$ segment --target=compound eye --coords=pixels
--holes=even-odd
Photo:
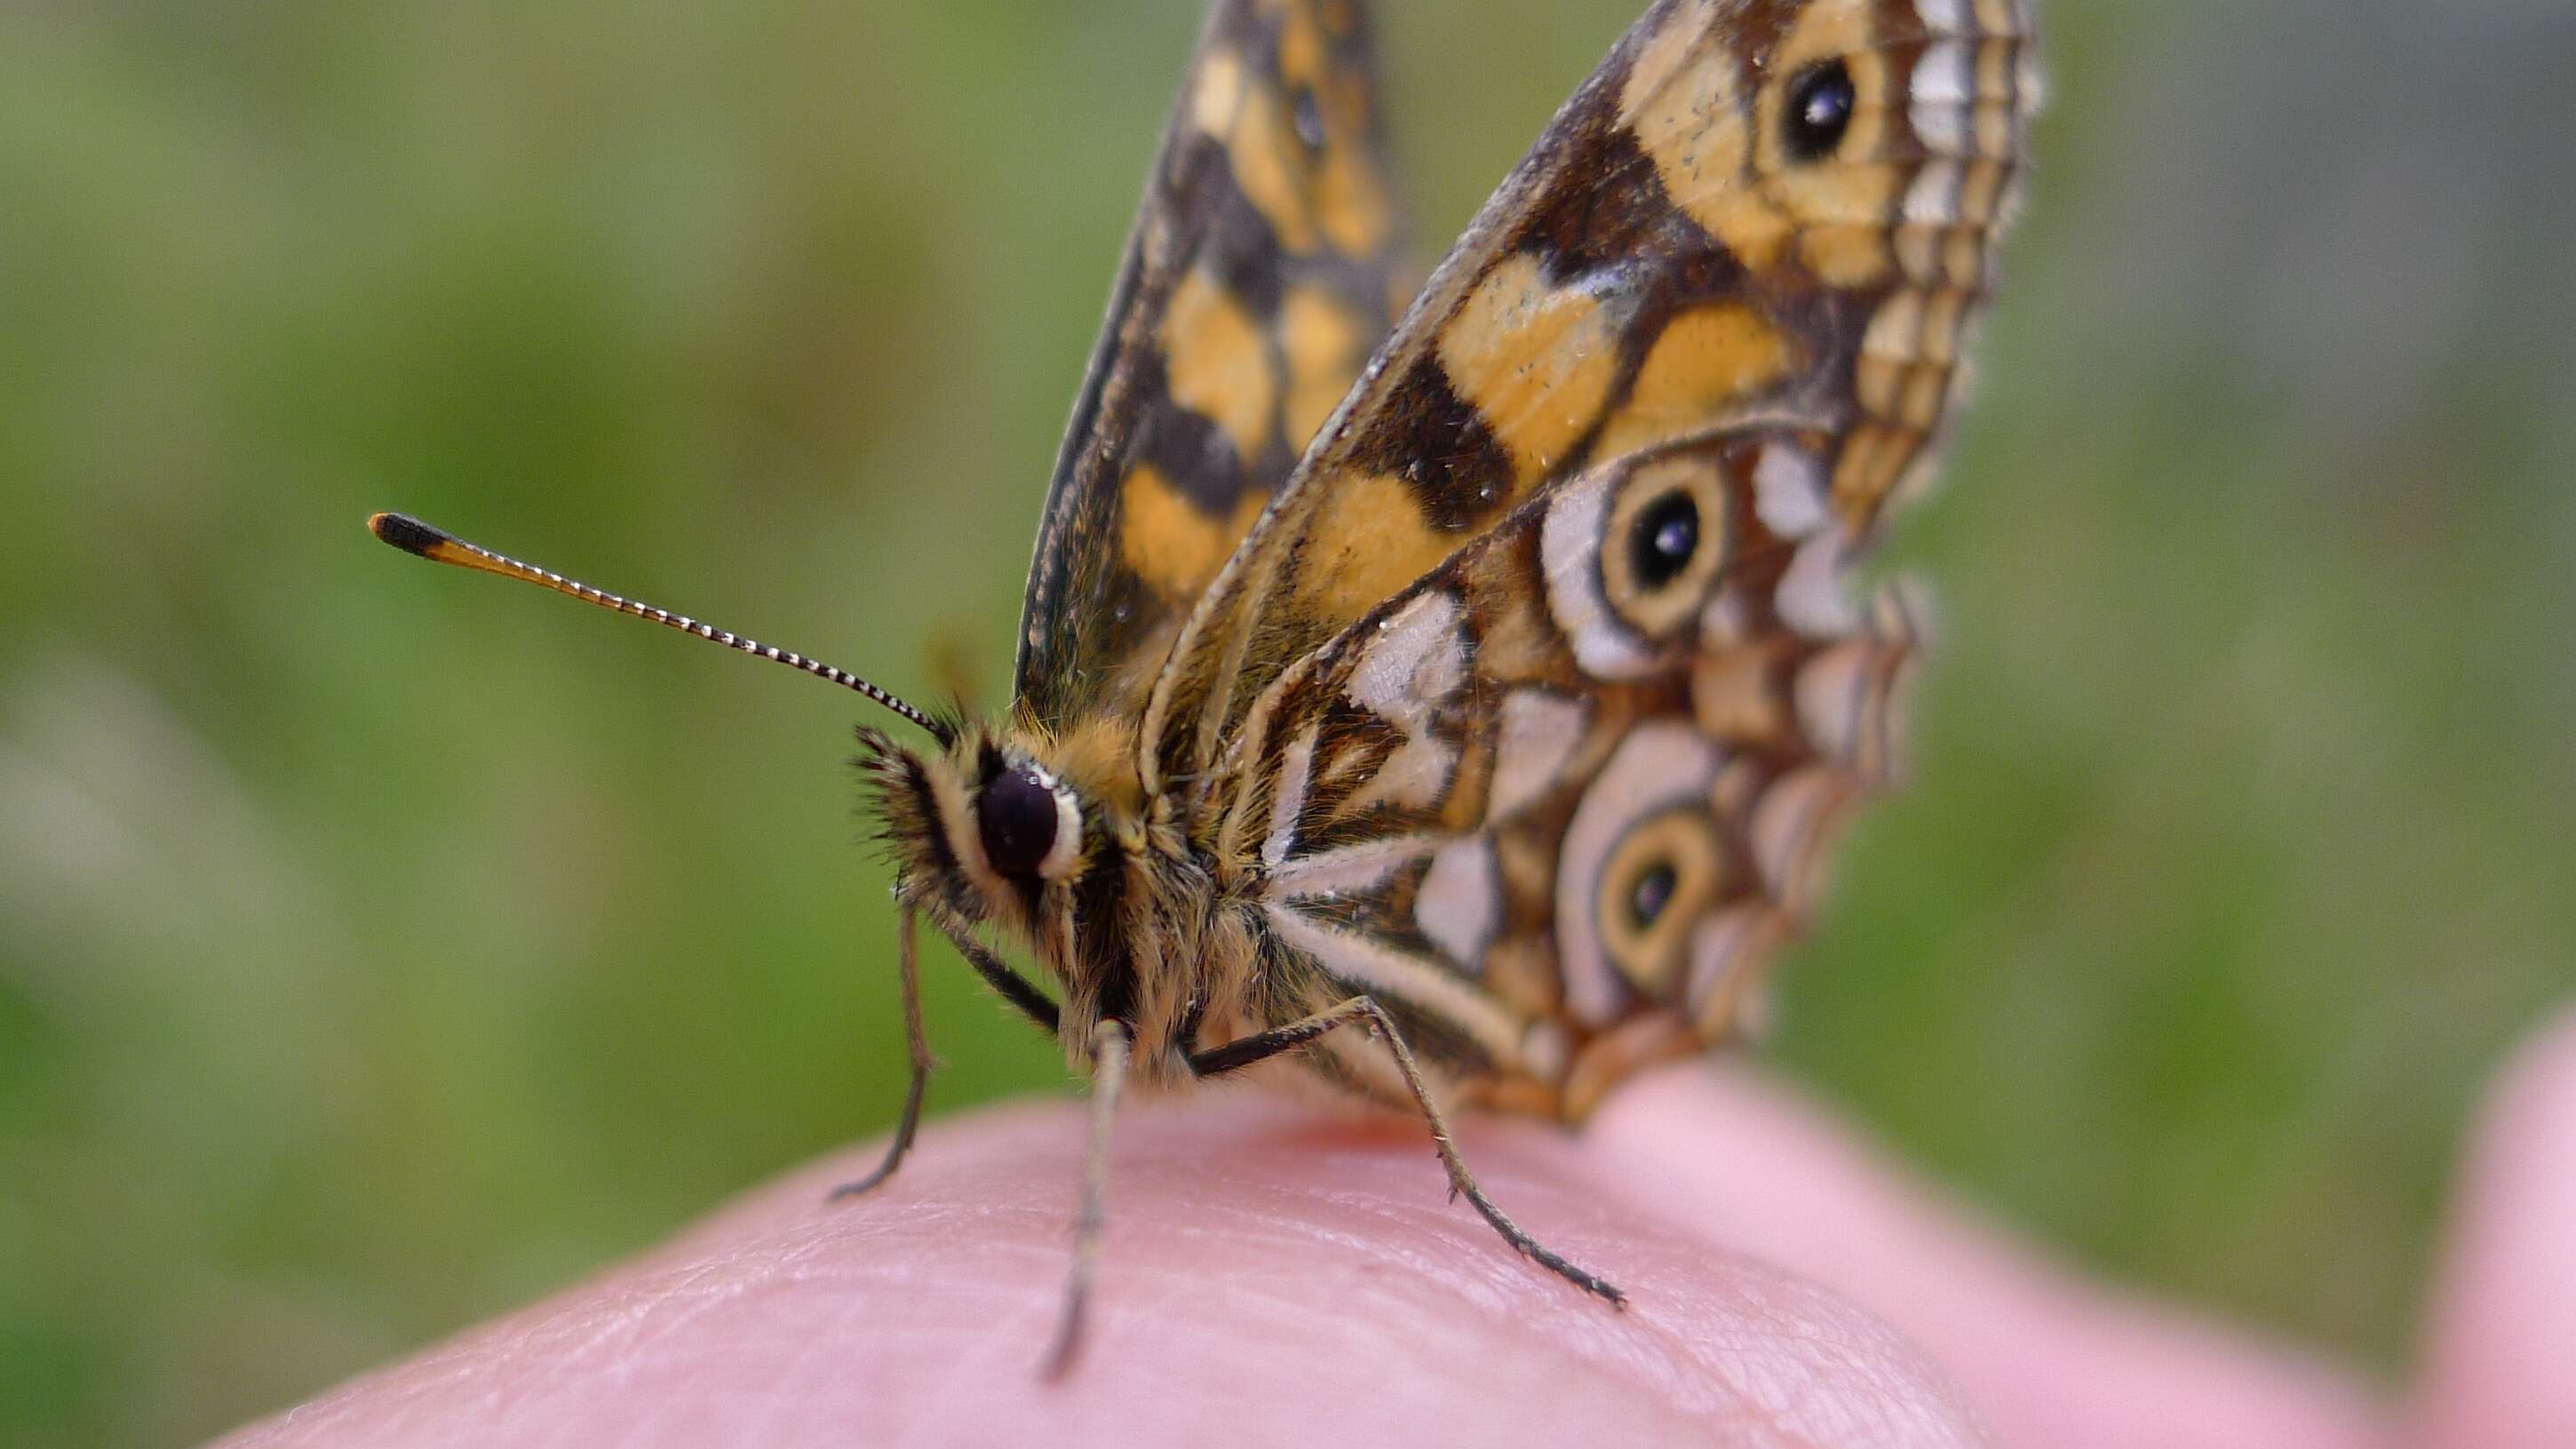
[[[1078,822],[1066,819],[1074,813],[1056,789],[1025,766],[997,773],[981,790],[976,801],[978,832],[987,862],[998,875],[1023,879],[1052,874],[1070,862]]]

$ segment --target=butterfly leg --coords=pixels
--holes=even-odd
[[[1118,1098],[1127,1072],[1131,1043],[1128,1027],[1113,1019],[1104,1019],[1095,1027],[1091,1043],[1092,1071],[1091,1115],[1071,1259],[1057,1331],[1041,1370],[1044,1378],[1059,1379],[1069,1369],[1078,1352],[1099,1240],[1104,1225],[1108,1146]]]
[[[1548,1249],[1523,1230],[1483,1193],[1458,1152],[1446,1120],[1431,1096],[1410,1051],[1385,1008],[1364,994],[1294,1022],[1191,1055],[1190,1064],[1200,1077],[1237,1070],[1310,1043],[1338,1027],[1356,1024],[1388,1046],[1411,1096],[1427,1120],[1439,1156],[1449,1176],[1452,1200],[1462,1195],[1514,1250],[1586,1291],[1624,1308],[1627,1296],[1615,1286]]]
[[[913,1143],[923,1105],[927,1082],[935,1061],[928,1047],[920,1002],[915,909],[908,903],[898,906],[898,966],[901,997],[910,1062],[910,1081],[895,1133],[882,1162],[864,1178],[834,1188],[826,1200],[837,1201],[869,1192],[890,1178]]]
[[[972,937],[963,927],[950,922],[933,908],[930,918],[974,971],[1009,1004],[1051,1037],[1059,1032],[1059,1010],[1055,1002],[1033,983]]]
[[[898,895],[898,970],[911,1070],[906,1097],[889,1150],[877,1168],[864,1178],[832,1189],[827,1200],[836,1201],[868,1192],[890,1178],[915,1139],[929,1075],[936,1062],[929,1049],[921,1011],[917,956],[916,905]],[[1057,1029],[1058,1009],[1044,993],[969,936],[939,919],[934,911],[934,922],[978,974],[1013,1006],[1052,1036]]]

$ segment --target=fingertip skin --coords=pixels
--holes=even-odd
[[[1667,1227],[1590,1189],[1579,1146],[1542,1129],[1483,1123],[1461,1142],[1490,1191],[1535,1234],[1629,1287],[1632,1305],[1620,1313],[1515,1257],[1445,1186],[1412,1123],[1331,1119],[1255,1097],[1208,1095],[1138,1108],[1120,1127],[1089,1342],[1065,1383],[1042,1383],[1037,1369],[1057,1310],[1082,1132],[1062,1103],[1006,1109],[933,1126],[900,1176],[869,1197],[827,1206],[825,1192],[872,1160],[862,1148],[764,1187],[643,1258],[238,1434],[228,1446],[618,1443],[623,1446],[1223,1442],[1231,1445],[1520,1443],[1961,1446],[1985,1442],[1936,1368],[1902,1338],[1830,1291]]]
[[[2576,1013],[2569,1013],[2532,1038],[2516,1055],[2479,1118],[2432,1292],[2414,1416],[2415,1442],[2438,1449],[2559,1449],[2576,1444]]]
[[[1909,1174],[1796,1093],[1738,1062],[1692,1062],[1661,1069],[1622,1088],[1594,1120],[1586,1146],[1614,1191],[1735,1251],[1757,1255],[1855,1301],[1925,1348],[1955,1380],[1999,1445],[2036,1448],[2155,1449],[2182,1443],[2205,1449],[2360,1449],[2385,1443],[2386,1412],[2355,1377],[2292,1347],[2096,1281],[2001,1232]]]

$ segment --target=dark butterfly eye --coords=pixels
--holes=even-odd
[[[1783,139],[1784,150],[1794,161],[1810,162],[1830,154],[1839,144],[1849,124],[1856,105],[1856,95],[1850,74],[1839,59],[1816,64],[1800,72],[1789,85]]]
[[[985,784],[976,799],[977,826],[986,860],[997,874],[1015,878],[1034,878],[1055,847],[1060,824],[1060,808],[1055,791],[1024,768],[1005,770]]]
[[[1631,890],[1630,910],[1634,927],[1640,932],[1650,929],[1670,903],[1678,884],[1677,870],[1669,861],[1660,861],[1639,875]]]
[[[1700,537],[1698,506],[1690,492],[1677,489],[1648,503],[1636,516],[1630,530],[1631,572],[1640,587],[1652,591],[1666,587],[1687,568],[1698,546]]]

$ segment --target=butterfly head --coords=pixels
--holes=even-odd
[[[1132,719],[1060,735],[1015,724],[964,726],[948,741],[926,750],[881,730],[862,729],[860,758],[898,877],[897,893],[955,936],[989,928],[1027,948],[1060,991],[1059,1038],[1078,1060],[1099,1020],[1115,1017],[1132,1029],[1139,1076],[1153,1080],[1170,1071],[1202,1010],[1228,993],[1226,971],[1211,979],[1180,965],[1240,957],[1203,937],[1204,914],[1184,908],[1195,878],[1158,832],[1137,781]],[[1151,931],[1133,928],[1140,918],[1156,922]]]
[[[935,751],[919,751],[874,728],[861,730],[861,765],[875,788],[886,834],[905,892],[963,924],[993,923],[1037,939],[1052,904],[1060,906],[1083,872],[1091,826],[1081,790],[1022,741],[986,728],[969,727]]]
[[[1097,887],[1117,877],[1117,862],[1134,842],[1119,778],[1112,752],[1084,748],[1082,742],[1009,725],[968,725],[926,750],[874,728],[862,729],[859,763],[868,780],[903,895],[958,927],[992,926],[1026,942],[1068,988],[1079,991],[1082,972],[1071,959],[1076,943],[1092,933],[1076,931],[1079,916],[1105,907]]]

